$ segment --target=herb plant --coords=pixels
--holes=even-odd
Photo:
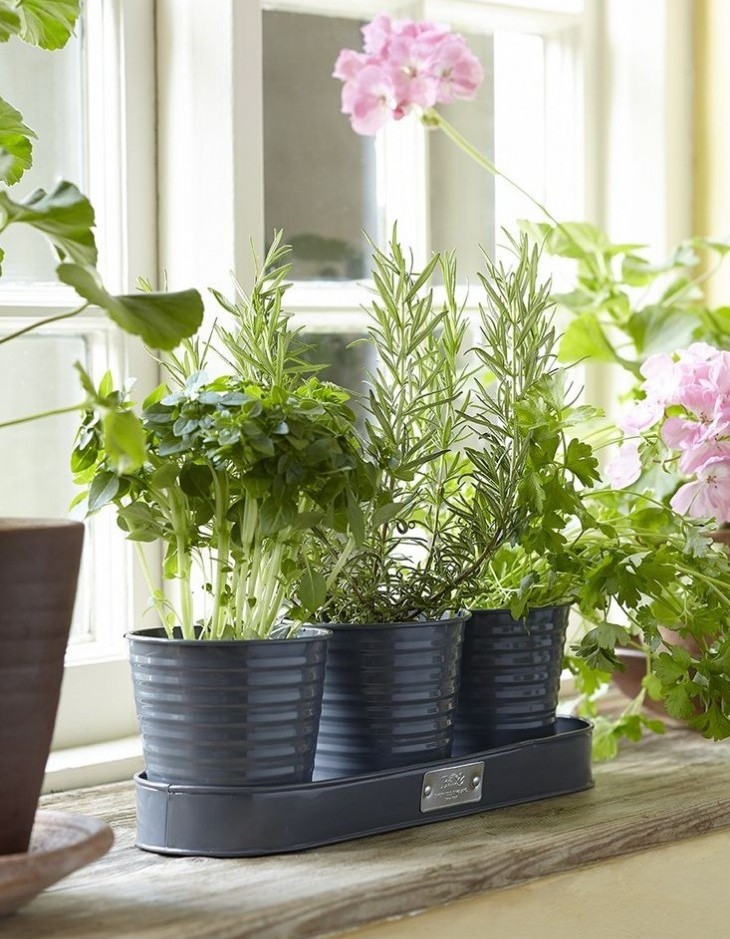
[[[376,297],[372,302],[368,340],[379,359],[365,406],[366,456],[375,472],[373,496],[362,508],[361,546],[346,545],[350,558],[338,577],[326,576],[330,587],[321,612],[325,620],[343,622],[396,622],[439,618],[464,606],[464,599],[474,595],[474,582],[500,546],[519,532],[535,506],[534,473],[530,458],[536,447],[534,429],[524,417],[538,409],[552,365],[549,352],[554,339],[549,313],[548,287],[537,282],[538,252],[529,250],[526,239],[514,245],[517,256],[514,272],[487,262],[486,303],[481,310],[482,342],[476,352],[482,367],[471,365],[465,354],[469,319],[455,297],[456,272],[454,255],[434,256],[422,271],[415,271],[394,237],[388,254],[374,250]],[[343,551],[342,539],[321,531],[320,565],[330,572]],[[444,302],[437,305],[429,281],[438,264],[443,282]]]
[[[277,238],[248,298],[242,294],[237,304],[224,303],[236,322],[235,330],[217,330],[233,373],[213,378],[203,369],[210,350],[192,341],[169,363],[170,379],[144,402],[141,414],[147,455],[143,464],[119,475],[109,452],[114,443],[93,409],[87,413],[72,459],[77,481],[85,485],[91,513],[111,502],[116,506],[119,524],[136,543],[161,539],[166,547],[164,573],[180,588],[178,608],[150,582],[154,605],[167,632],[188,639],[268,638],[284,616],[295,621],[305,619],[321,602],[326,587],[321,573],[310,566],[305,550],[308,532],[316,525],[347,532],[350,507],[358,501],[357,487],[367,481],[353,431],[355,417],[345,392],[310,375],[299,355],[300,345],[282,305],[286,267],[276,267],[284,255]],[[206,602],[196,605],[194,597],[200,593]],[[106,387],[98,395],[114,395]]]

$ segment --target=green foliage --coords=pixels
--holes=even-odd
[[[153,392],[143,404],[140,423],[136,424],[125,395],[108,387],[86,390],[95,405],[85,416],[71,461],[77,483],[84,485],[90,513],[113,503],[119,524],[133,542],[162,540],[166,547],[164,576],[179,583],[181,598],[178,610],[151,588],[154,605],[170,634],[177,627],[186,638],[266,638],[285,612],[292,621],[306,619],[321,604],[327,589],[322,573],[309,564],[305,549],[314,527],[330,527],[356,540],[350,529],[350,516],[370,478],[361,460],[353,430],[355,418],[346,391],[301,374],[301,364],[289,341],[288,316],[283,309],[284,280],[271,268],[283,255],[277,244],[260,271],[250,297],[232,309],[240,328],[230,333],[231,341],[242,331],[249,341],[245,358],[235,359],[233,373],[213,378],[200,368],[208,352],[193,341],[169,361],[170,381]],[[193,568],[199,569],[208,599],[199,618],[193,611]],[[250,330],[253,320],[266,329]],[[272,367],[265,375],[261,363]]]
[[[700,252],[709,253],[719,265],[730,251],[730,244],[719,239],[693,238],[681,243],[663,263],[653,264],[641,253],[643,246],[636,244],[613,244],[601,229],[587,223],[543,223],[521,222],[520,227],[548,253],[576,261],[576,286],[571,292],[554,297],[558,305],[572,316],[561,341],[559,355],[561,361],[572,362],[586,359],[616,363],[638,377],[640,364],[650,355],[660,352],[672,352],[700,339],[725,348],[730,340],[730,318],[726,307],[708,311],[700,287],[703,277],[699,272]]]

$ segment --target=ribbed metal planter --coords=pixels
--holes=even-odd
[[[365,774],[418,762],[448,758],[451,754],[465,616],[433,622],[358,625],[327,624],[332,631],[330,643],[315,771],[315,778]]]
[[[569,606],[532,609],[524,620],[515,621],[508,610],[474,610],[466,628],[462,661],[460,694],[456,721],[455,752],[466,753],[553,734]]]
[[[302,628],[296,638],[243,641],[205,641],[168,639],[160,628],[129,633],[133,685],[148,779],[176,784],[223,786],[290,784],[311,780],[320,715],[329,631],[321,628]]]
[[[3,762],[0,777],[0,855],[23,853],[27,851],[54,727],[64,665],[64,658],[72,616],[84,533],[84,526],[78,522],[29,519],[0,519],[0,758]]]

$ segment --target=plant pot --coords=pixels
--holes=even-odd
[[[133,686],[147,775],[149,780],[184,785],[237,786],[299,783],[311,780],[319,723],[329,631],[321,628],[304,627],[295,638],[227,641],[169,639],[161,628],[136,631],[129,634]]]
[[[467,753],[550,735],[554,732],[566,629],[570,606],[531,609],[524,620],[514,620],[509,610],[475,610],[466,627],[462,660],[460,696],[456,722],[455,752]]]
[[[419,762],[448,758],[451,753],[465,615],[439,621],[368,625],[327,624],[332,631],[327,667],[315,775],[320,778],[367,774]]]
[[[0,519],[0,735],[0,752],[3,757],[3,770],[0,776],[0,855],[23,853],[27,851],[54,727],[81,556],[84,528],[80,522],[27,519]]]

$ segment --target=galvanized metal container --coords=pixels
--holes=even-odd
[[[523,620],[514,620],[508,610],[474,610],[466,627],[461,670],[461,684],[456,721],[454,752],[464,753],[550,735],[554,732],[563,653],[569,606],[533,608]]]
[[[148,779],[173,784],[208,786],[271,785],[307,782],[311,779],[320,715],[329,630],[306,626],[292,639],[221,641],[169,639],[160,628],[129,633],[133,685]]]
[[[315,771],[315,778],[354,776],[425,761],[448,758],[451,753],[465,615],[439,621],[363,625],[327,624],[332,631],[330,643]]]

